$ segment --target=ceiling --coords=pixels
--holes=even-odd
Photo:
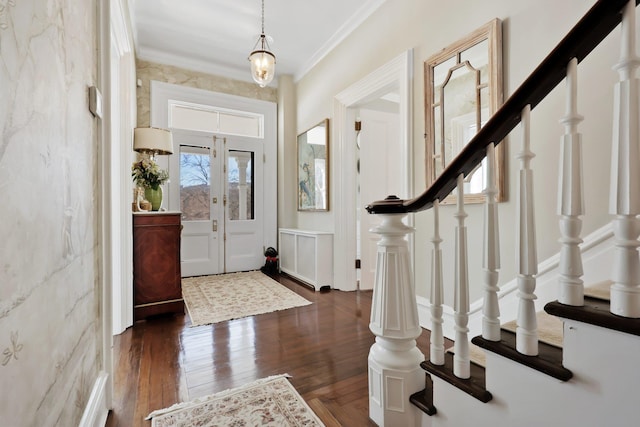
[[[143,60],[171,65],[239,80],[252,81],[248,54],[252,51],[261,31],[261,0],[131,0],[131,12],[133,21],[136,56]],[[276,77],[270,86],[277,86],[277,76],[281,74],[291,74],[296,82],[372,13],[386,0],[265,0],[265,34],[269,37],[271,50],[276,56]]]

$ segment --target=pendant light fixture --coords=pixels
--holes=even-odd
[[[271,51],[266,37],[264,31],[264,0],[262,0],[262,30],[261,34],[248,58],[251,64],[251,71],[253,79],[260,87],[264,87],[272,81],[275,73],[275,56]]]

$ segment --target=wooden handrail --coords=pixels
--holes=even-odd
[[[385,200],[373,202],[365,208],[373,214],[417,212],[431,208],[435,200],[444,200],[456,186],[457,177],[462,173],[465,177],[480,164],[486,154],[486,147],[493,142],[501,142],[520,122],[521,111],[528,105],[533,109],[565,78],[568,64],[575,57],[579,63],[609,34],[618,26],[622,19],[622,11],[628,0],[598,0],[595,4],[509,98],[444,170],[431,186],[420,195],[412,199],[403,200],[391,195]],[[636,0],[636,7],[640,1]]]

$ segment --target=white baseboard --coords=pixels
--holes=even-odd
[[[105,426],[109,410],[107,400],[107,389],[109,376],[106,372],[102,371],[99,375],[95,382],[91,393],[78,427],[103,427]]]
[[[581,247],[584,274],[582,278],[586,286],[595,283],[610,279],[611,269],[601,267],[613,265],[613,232],[611,222],[585,237]],[[558,253],[540,263],[539,262],[536,286],[536,311],[542,310],[545,304],[557,298],[557,280],[559,273],[560,254]],[[513,279],[500,287],[498,294],[500,310],[500,322],[504,323],[516,318],[518,309],[517,286],[517,279]],[[482,310],[483,300],[479,299],[470,305],[468,326],[470,338],[482,334]],[[431,331],[430,299],[418,296],[417,298],[420,326]],[[443,332],[445,337],[453,340],[455,336],[455,330],[454,309],[449,306],[443,306]]]

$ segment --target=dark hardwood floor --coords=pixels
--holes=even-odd
[[[320,293],[283,276],[277,276],[276,280],[311,301],[312,305],[204,326],[191,327],[188,315],[158,317],[138,322],[114,339],[114,408],[109,415],[106,427],[125,427],[150,426],[144,419],[151,411],[241,385],[271,375],[288,373],[292,384],[327,426],[375,426],[368,416],[367,355],[375,338],[368,328],[372,291],[350,292],[333,291]],[[418,341],[419,348],[428,356],[428,331],[424,331]]]

